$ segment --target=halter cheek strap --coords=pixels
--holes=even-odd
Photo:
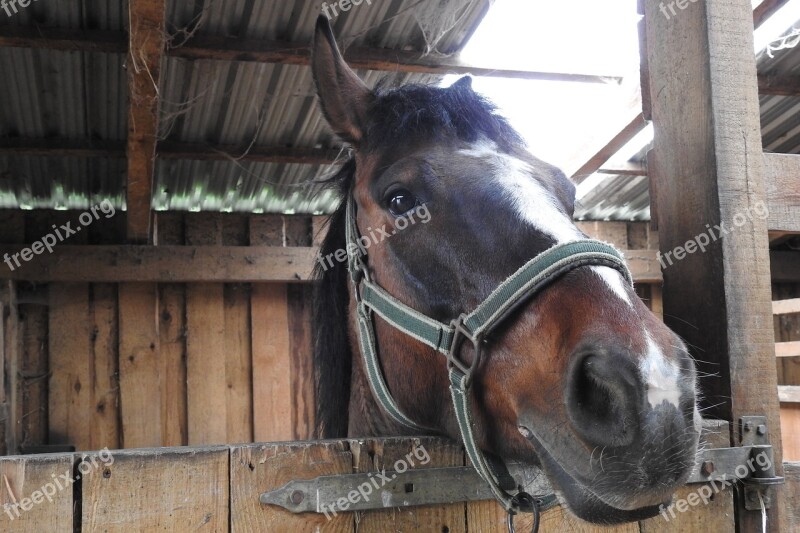
[[[373,312],[395,328],[442,353],[447,361],[451,394],[459,429],[469,459],[480,475],[489,485],[496,498],[509,514],[528,509],[522,492],[512,496],[503,486],[499,476],[491,466],[477,444],[474,435],[469,389],[486,344],[486,336],[523,304],[554,280],[566,273],[582,266],[604,266],[616,269],[632,284],[632,277],[621,254],[611,245],[595,240],[578,240],[554,246],[530,260],[495,289],[478,307],[446,324],[431,318],[400,302],[371,280],[366,263],[367,253],[359,244],[359,233],[356,221],[354,200],[348,196],[346,229],[348,268],[353,283],[357,314],[359,343],[371,389],[382,409],[401,425],[418,432],[437,432],[438,430],[418,424],[405,415],[392,396],[384,379],[379,360],[373,321]],[[463,341],[469,341],[473,346],[474,355],[469,365],[459,358]]]

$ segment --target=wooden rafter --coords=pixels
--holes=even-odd
[[[467,64],[455,56],[433,55],[423,55],[413,51],[363,47],[350,47],[344,55],[354,68],[380,71],[443,74],[472,74],[478,76],[486,76],[553,81],[568,81],[588,83],[619,83],[622,78],[615,76],[546,72],[518,69],[501,68]],[[169,56],[192,60],[203,59],[297,65],[308,65],[310,60],[310,48],[308,42],[293,42],[244,39],[209,36],[196,36],[180,47],[171,48],[165,52]],[[47,29],[2,27],[0,31],[0,47],[16,47],[118,53],[127,52],[126,38],[123,33],[75,30],[51,30]]]
[[[164,159],[215,161],[228,160],[261,162],[265,163],[302,164],[320,165],[333,163],[341,153],[340,149],[331,149],[299,147],[214,145],[185,143],[163,142],[157,144],[157,157]],[[122,158],[126,156],[126,143],[121,141],[77,141],[62,139],[36,139],[6,138],[0,140],[0,155],[60,157],[79,157]]]
[[[763,23],[782,7],[786,4],[788,0],[763,0],[753,11],[753,24],[755,29],[759,28]]]
[[[129,245],[105,246],[64,245],[54,248],[52,253],[36,255],[21,245],[0,245],[0,262],[8,257],[11,265],[16,267],[13,271],[4,264],[0,264],[0,279],[46,282],[298,282],[309,281],[318,251],[317,247],[245,246],[152,246]],[[629,250],[624,252],[635,281],[642,283],[658,283],[662,277],[655,250]]]
[[[160,107],[159,88],[161,65],[164,51],[166,6],[166,0],[130,0],[129,8],[130,24],[129,38],[130,42],[127,64],[129,91],[128,133],[127,150],[128,161],[127,184],[127,235],[130,242],[152,242],[151,203]]]

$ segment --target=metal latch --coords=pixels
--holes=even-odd
[[[439,467],[398,472],[388,471],[321,476],[310,480],[293,480],[278,489],[260,494],[260,503],[267,505],[276,505],[295,513],[312,512],[335,515],[340,512],[363,511],[399,507],[445,504],[495,499],[490,488],[472,467]],[[746,510],[760,510],[762,501],[767,509],[771,504],[769,487],[783,483],[784,478],[775,475],[773,450],[770,444],[766,416],[745,416],[740,419],[740,447],[703,449],[697,453],[693,471],[686,483],[740,482],[744,485],[745,505]],[[548,494],[539,505],[542,512],[559,504],[545,474],[537,467],[520,463],[508,463],[508,470],[513,479],[522,480],[523,490],[534,495]]]

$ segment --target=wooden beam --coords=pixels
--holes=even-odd
[[[648,159],[654,184],[661,253],[667,253],[722,222],[730,228],[735,217],[766,203],[755,57],[753,51],[751,0],[708,0],[691,4],[687,13],[668,19],[659,11],[661,0],[645,0],[651,100],[656,142]],[[666,324],[685,340],[695,358],[699,374],[707,376],[700,381],[706,415],[734,421],[745,415],[766,415],[776,463],[781,463],[781,430],[777,395],[762,392],[776,390],[777,381],[771,301],[770,266],[766,220],[755,216],[750,223],[729,232],[720,243],[704,253],[692,254],[664,270],[664,315]],[[737,501],[737,531],[760,531],[761,513],[746,511],[742,500]],[[778,531],[783,505],[781,491],[773,491],[773,505],[767,512],[770,531]],[[731,445],[740,445],[740,431],[731,431]]]
[[[159,89],[161,66],[165,44],[166,0],[130,0],[128,9],[130,22],[129,41],[130,45],[127,61],[129,96],[127,154],[128,158],[127,181],[127,237],[129,242],[152,243],[152,214],[151,207],[160,104]]]
[[[768,226],[769,230],[790,233],[800,233],[800,155],[793,155],[765,153],[763,157],[764,163],[769,215]]]
[[[581,146],[575,151],[570,159],[570,164],[564,168],[565,173],[576,183],[580,183],[597,171],[637,134],[647,125],[642,112],[642,94],[638,86],[627,88],[626,98],[619,113],[615,115],[614,124],[610,124],[608,130],[615,133],[595,136]]]
[[[754,29],[757,29],[778,10],[786,4],[788,0],[763,0],[753,11],[753,23]]]
[[[800,298],[793,298],[795,299],[780,300],[772,302],[773,310],[773,315],[779,315],[800,313]]]
[[[788,96],[800,96],[800,77],[796,76],[783,76],[767,75],[765,74],[758,77],[759,95]]]
[[[358,69],[397,72],[437,74],[468,74],[482,76],[552,81],[566,81],[586,83],[621,83],[621,77],[535,71],[524,69],[511,69],[467,64],[455,56],[432,54],[425,55],[415,51],[360,47],[352,46],[343,55],[352,68]],[[197,59],[302,65],[308,65],[310,60],[310,48],[306,42],[293,43],[280,41],[258,40],[211,36],[196,36],[182,46],[169,50],[170,56],[191,60]]]
[[[641,176],[648,176],[646,165],[635,162],[627,162],[625,163],[620,163],[599,168],[596,172],[602,174],[606,174],[622,176],[630,176],[634,177]]]
[[[0,279],[23,280],[37,282],[210,282],[228,283],[251,282],[303,282],[309,280],[318,252],[317,247],[239,246],[150,246],[121,245],[117,246],[61,246],[54,249],[52,254],[39,255],[11,271],[5,263],[0,263]],[[625,250],[624,253],[636,282],[657,283],[662,279],[655,250]],[[23,246],[0,245],[0,259],[7,254],[14,266],[14,254],[22,254]]]
[[[378,71],[439,74],[468,74],[483,76],[547,81],[564,81],[586,83],[621,83],[620,76],[611,76],[535,71],[526,69],[498,68],[492,66],[472,65],[461,61],[458,57],[434,54],[424,55],[415,51],[362,47],[350,47],[344,55],[353,68]],[[188,60],[211,60],[268,63],[307,66],[310,60],[310,48],[308,42],[292,42],[209,36],[196,36],[181,46],[166,50],[167,55]],[[125,34],[121,32],[107,32],[76,30],[54,30],[34,28],[17,28],[4,26],[0,28],[0,46],[77,51],[124,53],[128,49]]]
[[[162,159],[177,159],[206,161],[227,160],[233,160],[268,163],[293,164],[325,165],[335,162],[341,151],[340,149],[332,149],[297,147],[282,147],[278,146],[268,147],[255,146],[251,147],[227,145],[207,145],[169,142],[163,142],[158,145],[158,156]]]
[[[780,402],[785,403],[800,403],[800,386],[778,386],[778,393]]]
[[[212,161],[232,160],[271,163],[322,165],[334,163],[341,152],[338,148],[331,149],[300,147],[216,145],[189,143],[161,142],[157,144],[157,157],[162,159]],[[1,138],[0,143],[0,155],[15,156],[67,157],[90,158],[122,158],[126,156],[126,143],[122,141],[79,141],[63,139],[41,139]]]
[[[776,357],[800,357],[800,341],[792,341],[790,342],[779,342],[775,343],[775,353]]]
[[[5,264],[0,264],[0,279],[58,282],[233,282],[295,282],[309,280],[317,249],[309,247],[175,246],[146,246],[122,245],[118,246],[62,246],[54,249],[52,254],[36,256],[11,272]],[[20,253],[23,248],[19,246],[0,246],[0,257]]]
[[[91,157],[116,158],[125,157],[125,149],[126,145],[124,141],[105,141],[91,140],[87,141],[62,139],[0,138],[0,155],[11,156],[64,157],[93,158]]]
[[[128,47],[127,38],[125,32],[111,31],[63,29],[58,28],[11,26],[5,25],[0,28],[0,47],[12,47],[49,50],[112,53],[127,53]]]

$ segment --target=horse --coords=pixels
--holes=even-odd
[[[540,466],[572,514],[592,523],[621,523],[655,516],[691,474],[700,434],[696,370],[684,342],[642,303],[610,245],[592,242],[573,224],[575,187],[563,172],[532,155],[519,135],[489,101],[474,91],[467,76],[447,88],[414,84],[368,88],[343,59],[327,19],[319,17],[312,45],[311,66],[321,109],[333,132],[352,147],[351,154],[329,181],[342,199],[329,221],[316,270],[313,334],[320,438],[438,435],[463,440],[477,469],[484,457]],[[468,322],[512,285],[531,286],[536,275],[547,281],[503,306],[502,316],[478,336]],[[504,500],[510,513],[519,501]],[[481,472],[491,485],[494,476]]]

